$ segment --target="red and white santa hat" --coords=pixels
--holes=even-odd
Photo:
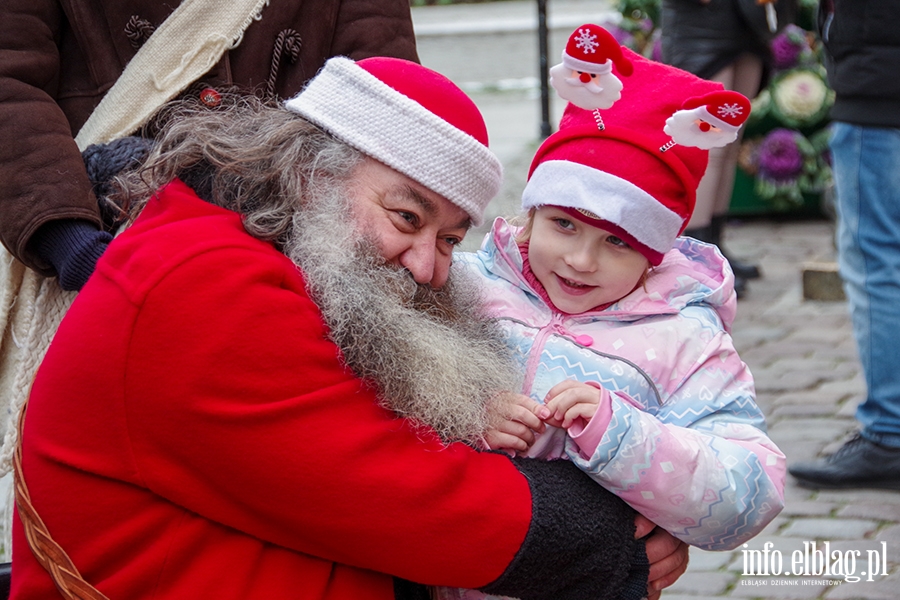
[[[565,67],[573,70],[587,73],[600,74],[610,73],[614,64],[620,74],[624,76],[630,76],[632,67],[629,61],[624,58],[622,48],[611,33],[602,27],[592,24],[585,24],[576,29],[570,36],[562,55],[562,62]]]
[[[446,77],[416,63],[394,58],[374,57],[355,62],[345,57],[336,57],[329,60],[315,78],[295,97],[285,102],[285,106],[344,142],[416,181],[465,210],[475,226],[482,224],[485,207],[499,190],[502,182],[502,165],[488,147],[487,129],[481,114],[471,99]]]
[[[547,205],[562,207],[575,217],[614,233],[644,255],[652,265],[658,265],[688,222],[694,209],[697,187],[707,165],[708,151],[700,148],[666,144],[671,140],[664,130],[666,120],[679,109],[686,100],[723,89],[721,84],[707,81],[676,68],[649,60],[622,47],[623,55],[632,62],[633,70],[621,100],[604,112],[605,128],[601,131],[596,125],[593,113],[569,104],[560,123],[560,130],[545,140],[534,157],[523,197],[523,209]]]

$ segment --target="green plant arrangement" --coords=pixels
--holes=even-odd
[[[801,209],[823,192],[831,182],[831,170],[827,153],[828,113],[834,101],[834,92],[828,87],[821,59],[821,45],[816,35],[792,23],[786,27],[771,43],[774,70],[767,86],[753,102],[753,107],[742,144],[739,167],[753,179],[753,192],[776,211]]]
[[[660,33],[659,26],[660,22],[661,0],[618,0],[617,9],[622,15],[621,21],[617,24],[604,24],[621,44],[646,57],[660,60],[659,39]]]

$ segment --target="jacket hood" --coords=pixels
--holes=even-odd
[[[645,284],[604,310],[575,315],[595,319],[636,320],[647,316],[678,313],[687,306],[703,304],[714,308],[722,320],[726,330],[730,331],[736,312],[736,298],[733,272],[717,247],[688,237],[678,237],[671,251],[666,253],[660,265],[652,268]],[[515,239],[520,228],[512,226],[504,218],[497,218],[482,243],[479,253],[487,270],[492,274],[506,280],[532,295],[540,297],[522,275],[523,259]]]

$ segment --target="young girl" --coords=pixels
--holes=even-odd
[[[625,51],[634,68],[618,103],[601,115],[569,105],[559,130],[538,149],[522,199],[528,222],[517,228],[498,218],[478,253],[460,253],[458,265],[482,278],[489,313],[498,318],[525,373],[523,393],[546,406],[541,416],[550,427],[538,435],[514,420],[487,437],[493,449],[516,450],[538,458],[568,457],[596,481],[681,540],[707,550],[732,550],[758,533],[783,508],[784,455],[766,435],[764,417],[755,402],[752,376],[735,351],[729,331],[737,309],[731,269],[715,246],[678,236],[691,216],[697,185],[706,167],[707,140],[738,128],[750,109],[745,98],[672,68]]]

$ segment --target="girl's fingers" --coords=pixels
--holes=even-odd
[[[566,411],[564,417],[562,425],[563,429],[568,429],[576,419],[583,419],[588,422],[593,417],[597,410],[599,404],[593,403],[578,403]]]
[[[577,381],[571,380],[564,380],[551,388],[548,392],[545,398],[545,404],[549,404],[551,400],[560,394],[574,387],[578,387],[587,385]]]
[[[577,404],[591,404],[598,405],[601,399],[601,390],[581,384],[579,386],[570,388],[560,393],[552,399],[547,401],[547,406],[556,421],[562,421],[569,410]]]

